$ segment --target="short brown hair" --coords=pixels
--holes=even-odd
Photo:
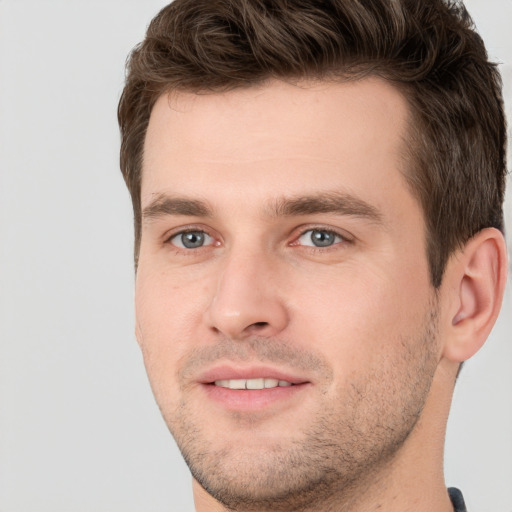
[[[439,287],[449,255],[481,229],[493,226],[503,231],[503,204],[506,173],[506,131],[501,94],[501,79],[495,65],[489,62],[484,45],[462,3],[438,0],[176,0],[153,18],[143,42],[133,50],[128,60],[126,84],[119,103],[118,115],[121,132],[121,169],[133,200],[135,227],[135,258],[137,263],[141,233],[141,207],[140,188],[145,135],[153,106],[160,95],[175,90],[206,93],[250,86],[272,78],[286,80],[315,79],[356,79],[372,75],[390,80],[404,93],[410,105],[412,121],[407,135],[413,164],[406,177],[424,212],[427,229],[427,253],[433,286]]]

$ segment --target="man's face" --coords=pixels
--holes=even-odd
[[[373,474],[392,461],[414,427],[426,400],[438,358],[435,299],[428,275],[423,214],[402,176],[408,165],[403,155],[408,113],[405,99],[386,82],[372,79],[350,83],[323,83],[294,85],[274,82],[258,87],[215,94],[176,93],[160,98],[152,112],[145,145],[142,187],[142,238],[136,288],[137,335],[156,400],[197,481],[223,504],[256,509],[271,505],[276,511],[330,496]]]

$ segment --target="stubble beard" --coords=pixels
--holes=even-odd
[[[300,512],[314,510],[350,510],[364,492],[373,485],[392,463],[417,423],[426,402],[437,364],[436,346],[437,326],[437,307],[432,304],[420,334],[400,340],[401,351],[397,351],[392,359],[372,368],[347,388],[340,390],[336,399],[319,404],[316,417],[299,436],[289,440],[283,436],[280,443],[270,442],[258,452],[235,445],[216,447],[209,441],[206,432],[210,428],[197,418],[184,399],[173,413],[162,410],[165,419],[195,480],[213,497],[228,510],[249,512],[264,511]],[[261,339],[250,341],[251,349],[264,355],[265,359],[281,360],[286,354],[282,348],[275,349],[277,342]],[[302,426],[293,425],[294,431]],[[272,351],[279,351],[273,358]]]

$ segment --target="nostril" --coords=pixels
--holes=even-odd
[[[267,322],[257,322],[251,325],[254,327],[261,328],[261,327],[265,327],[269,325]]]

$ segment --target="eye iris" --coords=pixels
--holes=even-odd
[[[201,247],[204,243],[205,238],[204,233],[198,232],[189,232],[181,235],[181,240],[184,247],[189,248],[196,248]]]
[[[319,231],[313,230],[311,234],[311,240],[314,245],[318,247],[324,247],[329,246],[333,244],[335,240],[335,234],[324,231]]]

